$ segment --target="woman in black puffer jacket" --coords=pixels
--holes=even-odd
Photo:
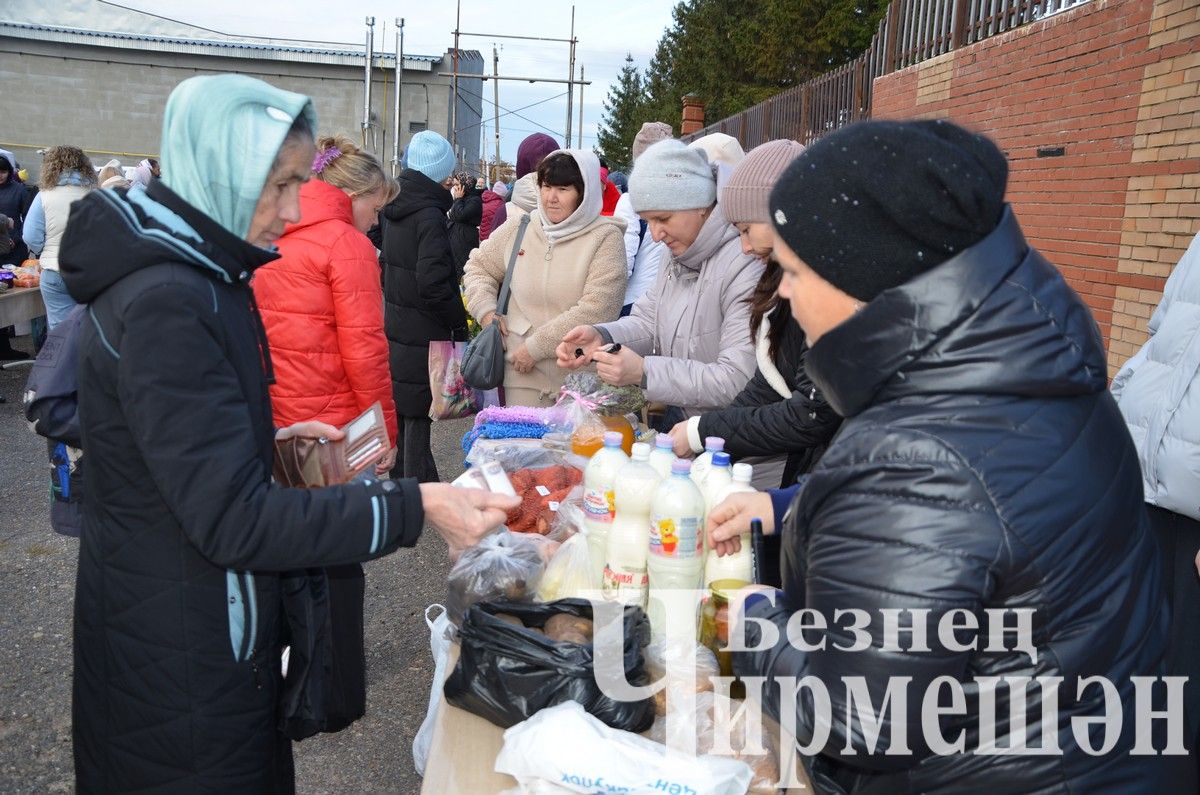
[[[463,276],[465,265],[472,251],[480,246],[480,225],[482,221],[483,207],[482,196],[476,189],[476,178],[465,173],[460,173],[452,180],[450,192],[453,202],[448,214],[448,233],[457,275],[460,280]]]
[[[412,477],[424,482],[437,482],[439,477],[431,450],[429,412],[432,400],[428,359],[429,342],[436,340],[466,339],[467,320],[447,229],[446,214],[452,204],[452,197],[443,183],[449,179],[455,162],[449,142],[433,131],[423,131],[414,136],[407,150],[407,167],[399,174],[400,193],[382,211],[381,239],[384,268],[385,332],[388,339],[393,393],[400,429],[393,477]]]
[[[840,130],[812,145],[786,172],[770,198],[784,274],[781,290],[811,342],[807,371],[846,423],[804,483],[774,495],[737,495],[713,510],[709,529],[718,553],[729,550],[754,514],[783,524],[784,593],[742,590],[732,597],[732,610],[753,619],[730,630],[752,650],[733,654],[737,675],[766,677],[763,700],[771,714],[793,718],[812,781],[824,793],[1195,793],[1194,772],[1186,757],[1160,755],[1166,746],[1164,720],[1141,733],[1137,715],[1165,707],[1161,682],[1153,702],[1136,700],[1133,678],[1163,676],[1167,621],[1158,555],[1143,506],[1137,453],[1107,387],[1105,354],[1095,321],[1058,272],[1028,245],[1003,197],[1008,165],[993,143],[946,122],[867,122]],[[800,676],[829,697],[779,698]],[[1024,636],[988,631],[993,610],[1007,627],[1022,626],[1017,610],[1029,611]],[[806,610],[802,632],[782,632],[800,609]],[[1135,735],[1155,748],[1152,755],[1134,755]],[[1020,705],[1020,677],[1058,677],[1030,683]],[[896,611],[900,632],[888,631],[885,611]],[[906,629],[915,622],[924,633],[920,646]],[[983,693],[994,693],[994,710],[986,709]]]

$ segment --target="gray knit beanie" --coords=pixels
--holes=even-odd
[[[632,161],[636,161],[645,150],[659,141],[673,138],[673,128],[668,124],[661,122],[645,122],[635,136],[631,148]]]
[[[629,192],[635,212],[688,210],[711,207],[716,201],[716,176],[703,151],[691,148],[680,141],[672,139],[658,142],[646,149],[637,160],[629,180]]]
[[[750,151],[732,172],[721,193],[721,204],[725,216],[730,223],[771,223],[769,200],[771,190],[790,163],[804,151],[804,146],[792,140],[781,139],[766,142]]]

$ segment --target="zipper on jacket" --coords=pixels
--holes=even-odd
[[[254,575],[249,572],[242,572],[242,579],[245,584],[246,602],[250,630],[246,638],[246,650],[243,659],[253,661],[257,642],[258,619],[257,610],[257,599]]]
[[[252,318],[256,332],[258,348],[260,357],[260,364],[268,385],[275,385],[275,377],[266,330],[259,311],[253,289],[248,285],[249,275],[243,271],[242,280],[249,295],[250,307]]]
[[[257,635],[257,603],[253,575],[247,572],[239,576],[238,572],[227,569],[226,576],[227,587],[228,619],[232,652],[235,662],[243,662],[253,659]]]

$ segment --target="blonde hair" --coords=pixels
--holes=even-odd
[[[115,176],[119,176],[123,177],[123,170],[118,160],[114,159],[104,165],[100,170],[97,177],[97,181],[102,186],[111,178]]]
[[[385,187],[386,201],[390,202],[399,192],[398,183],[388,175],[375,157],[359,148],[346,136],[323,136],[316,141],[317,154],[314,160],[314,177],[341,189],[351,196],[371,194]]]
[[[80,149],[70,146],[55,146],[46,150],[43,157],[39,186],[42,190],[50,190],[58,186],[58,182],[63,175],[75,172],[79,174],[85,186],[96,186],[97,182],[96,172],[87,155]]]

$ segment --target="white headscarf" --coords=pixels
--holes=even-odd
[[[593,152],[588,150],[565,149],[550,153],[547,158],[562,153],[570,155],[575,161],[583,178],[584,192],[579,205],[572,214],[562,221],[556,224],[549,223],[541,204],[540,191],[538,197],[538,208],[543,230],[547,238],[552,242],[571,236],[584,229],[600,217],[603,204],[599,157]]]

